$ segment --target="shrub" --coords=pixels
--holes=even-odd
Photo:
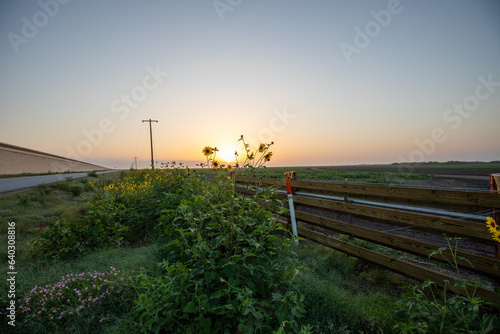
[[[71,184],[68,189],[70,193],[74,196],[78,196],[82,194],[83,190],[83,187],[79,185],[75,184]]]
[[[97,175],[96,171],[90,171],[92,172],[88,172],[87,175],[89,177],[93,177],[97,178],[98,177],[98,173]]]
[[[304,314],[303,299],[289,288],[298,271],[297,263],[286,253],[294,241],[278,237],[276,231],[288,232],[277,223],[273,214],[264,208],[258,200],[235,194],[232,184],[223,173],[209,181],[204,181],[203,193],[183,198],[176,209],[166,210],[161,222],[164,230],[163,275],[155,278],[142,277],[140,294],[137,301],[140,327],[143,332],[157,332],[169,328],[193,328],[198,332],[210,333],[218,332],[268,333],[284,324],[288,324],[292,331],[300,332],[296,319]],[[270,200],[272,193],[267,191],[260,194],[274,209],[279,210]]]
[[[27,194],[17,194],[17,196],[16,196],[18,200],[20,205],[25,206],[29,204],[33,199],[31,195]]]
[[[51,184],[51,187],[54,189],[56,189],[64,191],[69,191],[70,186],[71,184],[70,180],[66,179],[65,181],[58,182]]]
[[[43,229],[38,236],[29,243],[29,248],[32,256],[44,258],[71,258],[85,252],[92,250],[116,246],[120,244],[128,231],[128,228],[118,223],[112,224],[98,220],[91,222],[85,219],[78,219],[73,221],[69,221],[63,220],[50,223],[48,227]]]
[[[47,185],[43,183],[38,185],[34,188],[42,195],[48,195],[52,193],[52,188],[51,188]]]
[[[186,191],[199,191],[200,186],[193,175],[192,181],[188,179],[185,171],[178,168],[170,170],[144,170],[126,174],[123,178],[112,184],[107,184],[103,186],[96,186],[91,183],[85,185],[96,191],[89,203],[83,218],[75,221],[58,221],[51,224],[33,240],[30,247],[32,254],[37,257],[63,257],[74,256],[95,249],[114,247],[121,245],[124,241],[135,242],[150,236],[154,235],[158,220],[163,210],[169,208],[176,208],[182,196],[188,196]],[[65,181],[58,183],[57,187],[66,189],[76,195],[81,194],[84,188],[80,185]],[[163,201],[164,196],[172,192],[178,196],[173,202]],[[29,196],[25,201],[28,203],[32,200]]]

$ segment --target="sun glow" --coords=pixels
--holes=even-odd
[[[222,160],[228,163],[230,163],[234,161],[235,160],[235,156],[234,154],[235,150],[232,148],[228,146],[222,146],[217,153],[217,156]]]

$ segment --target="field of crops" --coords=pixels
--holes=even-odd
[[[278,179],[283,178],[284,173],[292,170],[296,172],[298,180],[311,180],[341,182],[395,185],[443,187],[487,188],[490,173],[500,173],[500,163],[495,162],[491,163],[463,163],[451,162],[449,163],[436,163],[416,164],[402,168],[396,164],[382,165],[325,166],[297,167],[270,167],[258,170],[257,176],[274,178]]]
[[[433,179],[432,175],[417,173],[412,174],[408,173],[394,173],[366,171],[354,171],[332,170],[322,167],[270,167],[272,168],[263,169],[258,171],[257,176],[275,178],[283,178],[284,173],[292,170],[296,172],[300,180],[315,180],[344,182],[346,179],[351,182],[380,183],[378,184],[404,184],[411,180],[422,180]]]
[[[500,173],[500,161],[484,162],[467,162],[452,161],[448,162],[439,162],[417,163],[400,164],[396,163],[383,165],[357,165],[335,166],[324,166],[319,168],[323,170],[359,172],[376,172],[399,173],[419,174],[420,173],[432,175],[440,174],[455,175],[465,175],[486,176],[492,173]]]

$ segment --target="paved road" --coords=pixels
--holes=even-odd
[[[36,185],[44,183],[47,184],[62,181],[67,178],[71,178],[73,179],[85,177],[87,176],[87,172],[82,172],[80,173],[70,173],[60,174],[44,175],[32,176],[20,177],[4,178],[0,178],[0,194],[29,189],[34,188]],[[111,170],[109,171],[97,172],[97,174],[112,172],[117,170]]]

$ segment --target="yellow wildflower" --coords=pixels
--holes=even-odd
[[[202,150],[202,151],[205,156],[209,156],[213,154],[213,149],[211,147],[207,146]]]
[[[247,157],[249,160],[253,160],[255,156],[254,153],[249,154],[251,155],[247,155]]]
[[[260,153],[264,152],[266,148],[266,145],[262,143],[261,143],[258,150]]]
[[[266,161],[270,161],[271,158],[273,154],[274,153],[270,152],[265,155],[264,156],[264,160]]]
[[[104,186],[104,190],[108,190],[108,187],[106,186]]]
[[[218,161],[212,161],[212,166],[214,170],[217,170],[218,169],[220,165]]]
[[[490,232],[491,233],[492,233],[497,230],[497,226],[495,220],[493,218],[489,217],[487,217],[487,219],[486,224]]]
[[[492,236],[494,240],[500,243],[500,231],[495,230],[497,231],[492,232]]]

